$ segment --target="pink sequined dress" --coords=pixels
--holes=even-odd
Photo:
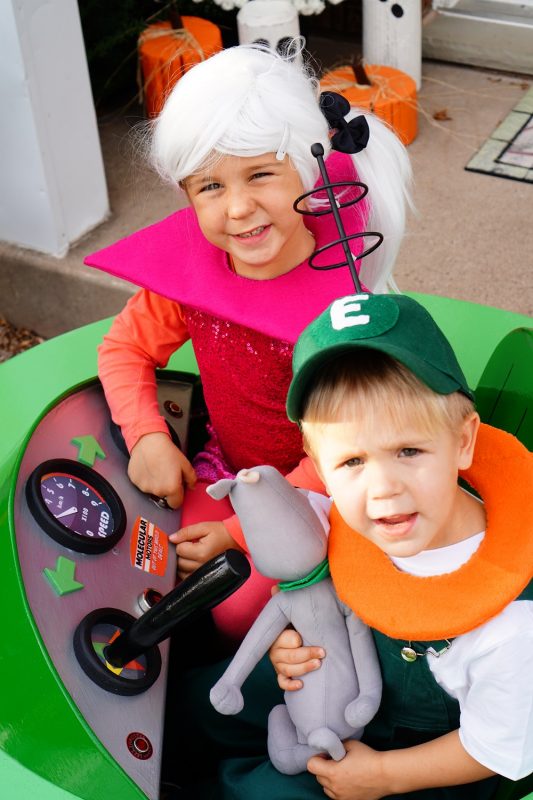
[[[260,464],[271,464],[286,474],[296,466],[303,454],[299,429],[286,418],[285,401],[290,378],[293,345],[302,329],[336,298],[355,291],[348,270],[315,271],[305,261],[284,275],[260,281],[238,276],[228,267],[227,254],[205,241],[191,209],[185,209],[86,258],[86,263],[144,287],[117,317],[100,350],[99,372],[114,419],[121,427],[130,450],[142,434],[167,428],[157,409],[154,368],[165,365],[172,353],[188,338],[192,339],[210,419],[210,440],[194,462],[199,479],[208,482],[234,475],[239,469]],[[239,638],[269,597],[271,582],[254,573],[245,586],[216,611],[226,632]],[[305,224],[314,235],[318,247],[339,238],[331,215],[305,218]],[[335,152],[327,160],[331,181],[357,180],[351,159]],[[364,201],[342,211],[345,227],[348,234],[364,231],[369,208]],[[188,523],[209,519],[201,509],[197,518],[189,503],[185,508]],[[339,247],[331,249],[331,262],[344,259]],[[359,253],[363,240],[355,240],[352,250]]]
[[[291,376],[292,347],[302,329],[337,297],[354,292],[348,269],[321,272],[309,268],[306,260],[286,274],[260,281],[238,276],[229,267],[226,253],[206,242],[191,209],[185,209],[86,258],[86,263],[147,288],[152,296],[141,302],[132,301],[118,317],[100,352],[100,375],[114,419],[121,427],[130,451],[140,436],[152,430],[167,430],[156,409],[153,367],[164,365],[170,356],[187,338],[192,339],[211,422],[212,438],[198,464],[199,477],[212,481],[260,463],[269,463],[286,473],[296,466],[302,453],[299,430],[286,419],[285,400]],[[304,218],[319,247],[338,237],[332,215]],[[351,159],[341,153],[332,153],[326,161],[332,181],[357,180]],[[342,211],[347,233],[364,232],[368,208],[364,201]],[[333,263],[345,258],[339,248],[333,248],[329,257]],[[352,247],[356,253],[364,240],[356,240]],[[131,345],[127,360],[123,355],[129,339]]]

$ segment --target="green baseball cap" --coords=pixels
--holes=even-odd
[[[340,354],[360,348],[370,348],[386,353],[403,364],[437,394],[450,394],[459,390],[473,401],[474,397],[450,344],[427,310],[414,299],[399,294],[375,295],[361,294],[339,298],[303,330],[296,343],[293,355],[293,378],[289,388],[287,400],[287,413],[290,420],[296,422],[301,418],[302,406],[313,378],[319,368]]]

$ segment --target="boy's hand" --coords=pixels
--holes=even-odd
[[[285,691],[292,691],[302,688],[303,682],[297,678],[317,669],[321,666],[321,660],[325,655],[323,648],[316,646],[303,647],[300,634],[292,629],[286,629],[279,636],[269,650],[269,657],[276,671],[279,687]]]
[[[183,579],[192,573],[202,565],[212,558],[230,548],[241,549],[231,536],[223,523],[219,521],[208,521],[187,526],[170,535],[169,540],[176,545],[176,552],[178,556],[178,576]]]
[[[326,796],[335,800],[378,800],[385,797],[401,795],[418,790],[460,785],[483,780],[495,774],[471,757],[461,744],[458,729],[423,744],[399,749],[379,752],[358,741],[350,740],[344,742],[348,754],[339,762],[320,756],[313,756],[307,763],[308,771],[315,776],[323,788]]]
[[[307,767],[309,772],[315,776],[322,787],[326,796],[335,800],[375,800],[390,795],[390,787],[384,786],[384,777],[382,771],[382,754],[355,740],[344,741],[347,753],[341,761],[335,761],[324,756],[314,756],[308,762]]]
[[[142,436],[134,446],[132,450],[128,467],[128,475],[130,479],[141,491],[164,499],[171,508],[179,508],[183,502],[184,486],[193,488],[196,482],[196,475],[192,466],[186,457],[172,442],[169,436],[161,432],[154,432]]]

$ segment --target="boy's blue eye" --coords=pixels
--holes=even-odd
[[[421,451],[417,448],[411,448],[407,447],[402,449],[400,454],[405,457],[412,457],[418,455]]]
[[[363,463],[361,458],[356,457],[352,458],[351,458],[344,462],[343,466],[350,468],[358,467],[359,466]]]

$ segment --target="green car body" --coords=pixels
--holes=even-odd
[[[0,707],[0,782],[2,796],[24,800],[69,800],[75,798],[98,800],[105,796],[118,800],[140,800],[147,797],[109,753],[86,722],[64,686],[48,654],[31,613],[22,579],[14,527],[14,496],[19,466],[27,444],[39,420],[63,398],[96,376],[96,348],[112,320],[104,320],[52,339],[0,365],[0,540],[2,544],[2,598],[4,634],[0,655],[0,681],[2,688]],[[501,340],[514,330],[524,331],[525,358],[529,349],[532,358],[526,370],[533,375],[533,349],[530,318],[505,311],[435,296],[413,295],[427,307],[444,330],[456,351],[470,386],[476,389],[486,365]],[[198,372],[192,349],[188,344],[172,357],[169,368],[189,372]],[[495,406],[491,387],[480,392],[481,414],[486,417]]]

